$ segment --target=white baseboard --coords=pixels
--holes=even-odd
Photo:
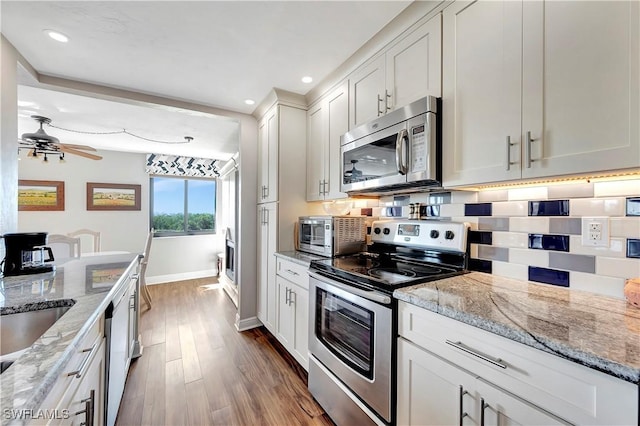
[[[205,270],[182,273],[154,276],[150,277],[146,277],[146,281],[147,285],[163,284],[170,282],[186,280],[190,279],[205,278],[215,276],[217,275],[217,269],[211,269],[209,270]]]
[[[237,330],[241,332],[244,331],[262,326],[262,322],[256,317],[251,317],[246,319],[240,320],[238,315],[236,315],[236,319],[235,324]]]
[[[228,279],[224,276],[220,276],[219,281],[223,288],[225,292],[232,301],[237,309],[238,305],[238,294],[236,286]]]

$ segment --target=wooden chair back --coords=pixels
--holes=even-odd
[[[51,248],[54,254],[54,258],[59,259],[80,257],[81,253],[81,242],[80,238],[75,238],[60,234],[50,234],[48,237],[48,241],[47,245]]]
[[[67,234],[69,237],[80,238],[83,243],[89,243],[87,244],[82,244],[83,252],[92,252],[97,253],[101,251],[101,232],[95,231],[88,229],[81,229]]]

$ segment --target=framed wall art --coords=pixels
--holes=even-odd
[[[26,180],[19,180],[18,185],[18,211],[65,211],[64,181]]]
[[[141,210],[141,185],[137,184],[121,184],[88,182],[86,198],[87,202],[87,210]]]

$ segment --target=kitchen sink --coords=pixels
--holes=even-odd
[[[24,312],[2,315],[0,317],[0,356],[10,354],[24,349],[29,347],[39,338],[66,312],[72,307],[70,306],[56,307]]]

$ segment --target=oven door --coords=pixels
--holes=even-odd
[[[309,347],[311,354],[359,398],[387,422],[391,422],[392,380],[392,347],[393,347],[391,298],[381,293],[355,288],[310,271],[310,340]],[[309,376],[309,389],[313,388],[313,376]]]
[[[324,256],[332,256],[332,221],[330,220],[317,218],[319,219],[304,219],[299,220],[299,231],[298,235],[299,241],[299,250]]]
[[[342,192],[356,191],[390,185],[406,183],[407,179],[405,175],[408,169],[408,135],[406,121],[395,125],[344,145],[341,149],[342,155],[342,180],[341,188]]]

